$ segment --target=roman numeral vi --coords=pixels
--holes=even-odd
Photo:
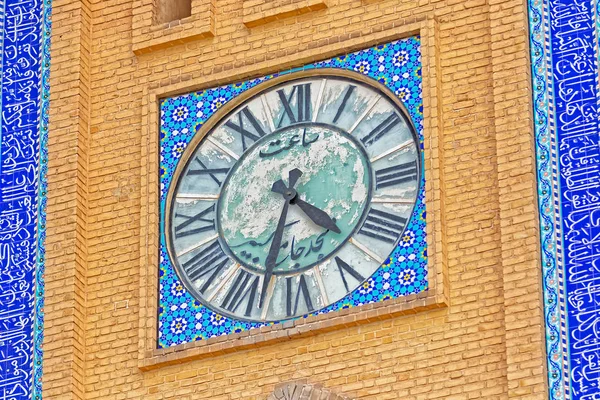
[[[293,296],[294,277],[286,277],[286,315],[289,317],[297,314],[300,297],[301,294],[303,299],[309,313],[315,310],[314,309],[308,288],[306,280],[304,275],[300,275],[299,283],[296,289],[296,293],[294,301],[292,300]]]

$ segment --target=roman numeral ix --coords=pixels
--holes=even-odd
[[[210,274],[202,286],[199,290],[201,294],[208,289],[216,277],[220,275],[221,272],[229,260],[227,256],[223,251],[219,243],[215,239],[212,243],[190,259],[182,264],[183,269],[191,280],[194,281]]]
[[[201,211],[193,216],[188,216],[180,213],[176,213],[175,217],[183,218],[186,220],[175,227],[175,237],[178,238],[212,230],[215,230],[215,223],[214,218],[206,218],[207,215],[214,212],[215,207],[214,202],[212,205]],[[201,225],[194,228],[189,228],[188,227],[195,222],[199,222],[204,223]]]
[[[233,117],[225,123],[225,126],[241,134],[241,140],[244,153],[249,146],[246,142],[247,138],[253,142],[258,141],[265,133],[262,127],[251,112],[248,107],[245,107]],[[244,124],[244,120],[248,121],[250,125]],[[237,118],[237,124],[233,121]],[[248,129],[251,127],[252,131]]]
[[[307,84],[294,85],[292,90],[287,97],[283,89],[277,90],[279,98],[284,108],[284,112],[277,125],[277,128],[280,128],[286,116],[292,124],[299,122],[309,121],[311,117],[311,83],[305,83]],[[295,95],[296,99],[296,110],[294,111],[291,102]]]
[[[407,219],[396,215],[371,208],[368,214],[365,222],[358,233],[383,241],[389,243],[395,243],[406,225]]]
[[[377,170],[375,173],[376,179],[376,189],[378,189],[396,185],[407,182],[413,181],[417,179],[417,162],[415,161]]]

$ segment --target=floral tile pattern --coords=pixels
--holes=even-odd
[[[260,327],[264,324],[232,319],[218,314],[195,300],[180,281],[166,251],[164,232],[164,214],[166,197],[173,173],[183,152],[195,133],[218,109],[241,93],[276,76],[306,69],[323,68],[343,69],[357,71],[378,81],[388,87],[404,103],[419,135],[421,148],[423,148],[423,108],[422,104],[420,38],[416,36],[308,65],[302,68],[241,82],[161,100],[160,143],[160,208],[161,216],[159,290],[159,328],[158,347],[162,348]],[[325,313],[421,292],[428,289],[424,185],[424,180],[412,218],[398,246],[387,260],[366,282],[344,298],[315,313]]]

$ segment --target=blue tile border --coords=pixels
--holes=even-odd
[[[0,0],[0,72],[4,71],[2,68],[4,56],[4,31],[5,9],[5,0]],[[2,90],[2,79],[0,79],[0,110],[2,110],[2,94],[1,96]],[[0,144],[2,140],[2,131],[0,128]],[[0,150],[0,166],[2,162],[2,153]]]
[[[159,278],[158,347],[163,348],[256,328],[264,324],[237,320],[223,316],[205,307],[193,298],[180,281],[166,251],[163,219],[166,194],[179,158],[199,127],[221,106],[249,88],[276,76],[314,68],[332,68],[354,70],[377,80],[386,86],[402,100],[412,119],[423,146],[423,115],[420,37],[414,36],[312,64],[296,69],[247,81],[164,99],[160,102],[161,113],[160,132],[160,203],[161,221]],[[427,291],[427,250],[426,241],[424,183],[423,179],[419,197],[405,235],[406,239],[366,283],[339,301],[315,313],[320,314]],[[412,277],[408,282],[401,281],[400,275]]]
[[[1,3],[3,23],[0,32],[1,41],[0,54],[2,73],[1,81],[0,160],[0,398],[21,399],[41,399],[44,284],[44,255],[46,191],[48,122],[51,0],[6,0]]]
[[[600,325],[600,267],[596,267],[598,246],[596,237],[600,232],[594,216],[600,206],[597,179],[600,174],[598,111],[600,93],[598,76],[600,23],[600,2],[596,0],[569,1],[549,0],[529,0],[530,43],[538,185],[544,289],[549,392],[549,399],[596,399],[600,390],[600,341],[597,336]],[[0,49],[2,71],[0,107],[3,118],[0,124],[0,257],[0,322],[4,335],[0,335],[0,394],[17,398],[41,398],[43,319],[43,281],[46,191],[51,0],[7,1],[0,1]],[[24,45],[31,51],[23,52],[30,62],[24,69],[7,54],[14,43]],[[569,56],[575,54],[579,57],[569,74],[560,72]],[[569,34],[583,46],[579,51],[564,46]],[[21,177],[27,183],[17,195],[11,190]],[[575,132],[569,129],[578,118],[587,118],[591,123],[577,125]],[[591,74],[593,84],[583,88],[585,74]],[[565,89],[568,79],[575,76],[573,87]],[[7,333],[10,328],[20,339],[15,341]],[[34,72],[22,81],[14,76],[24,77],[27,72]],[[572,89],[580,92],[571,99]],[[576,161],[578,155],[587,162]],[[24,309],[13,313],[18,306]],[[578,280],[585,273],[587,278]]]
[[[600,132],[598,107],[600,100],[598,69],[598,37],[600,33],[600,5],[598,0],[529,0],[530,47],[532,66],[533,107],[538,177],[538,190],[545,311],[549,398],[553,400],[572,399],[600,399],[600,259],[600,225],[597,218],[600,213]]]

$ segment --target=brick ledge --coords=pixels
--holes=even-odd
[[[295,0],[290,2],[286,0],[286,4],[276,5],[282,1],[271,1],[264,5],[249,5],[250,1],[244,1],[244,10],[243,23],[249,28],[255,27],[264,24],[277,20],[314,11],[321,10],[327,8],[326,0]]]
[[[145,352],[145,357],[139,360],[138,366],[142,371],[146,371],[162,367],[249,349],[259,346],[268,345],[288,340],[370,323],[419,312],[447,307],[448,303],[442,294],[437,296],[430,291],[420,293],[378,303],[373,303],[329,313],[312,316],[282,323],[241,332],[183,344],[163,349],[149,350]]]
[[[214,37],[215,33],[215,9],[214,0],[204,0],[195,2],[192,11],[192,16],[167,23],[156,25],[153,22],[153,17],[154,9],[152,0],[138,0],[134,5],[132,28],[132,50],[135,55],[139,56],[143,54],[192,41]]]

